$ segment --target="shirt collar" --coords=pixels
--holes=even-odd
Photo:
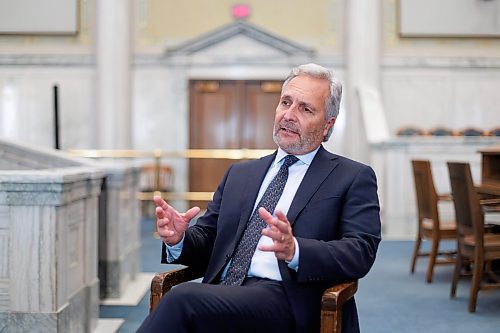
[[[310,165],[316,154],[319,149],[319,145],[315,150],[306,154],[300,155],[295,155],[300,161],[308,166]],[[278,148],[278,149],[275,160],[274,159],[273,165],[280,163],[283,158],[287,155],[289,154],[280,148]]]

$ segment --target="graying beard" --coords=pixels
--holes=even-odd
[[[312,135],[308,135],[305,139],[301,140],[300,139],[294,143],[286,146],[281,146],[279,145],[278,136],[277,131],[273,128],[273,138],[274,142],[284,150],[289,153],[294,154],[298,154],[311,150],[313,142],[313,140],[316,136],[317,135],[321,135],[320,130],[315,132],[309,133]]]

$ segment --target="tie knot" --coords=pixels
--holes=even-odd
[[[298,158],[296,156],[292,155],[287,155],[284,159],[284,161],[283,166],[287,168],[289,167],[298,161]]]

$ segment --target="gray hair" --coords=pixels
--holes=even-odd
[[[313,63],[309,63],[293,68],[288,76],[284,81],[282,91],[289,82],[294,78],[300,75],[306,75],[317,78],[326,80],[329,83],[330,91],[329,95],[325,102],[326,113],[325,114],[325,121],[331,118],[337,118],[339,112],[342,93],[342,83],[335,77],[331,71],[319,65]],[[323,141],[327,141],[331,135],[334,127],[332,126]]]

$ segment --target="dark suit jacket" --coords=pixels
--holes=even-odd
[[[300,248],[298,272],[289,269],[284,261],[278,262],[285,289],[294,313],[298,332],[318,332],[320,323],[321,296],[324,290],[333,284],[361,278],[367,274],[374,262],[380,239],[380,221],[376,179],[373,170],[365,165],[331,153],[320,147],[295,195],[287,215]],[[236,163],[228,169],[205,213],[186,233],[182,253],[176,262],[198,268],[203,274],[205,283],[218,283],[221,273],[231,257],[249,219],[262,181],[276,155],[272,154],[257,160]],[[356,306],[353,299],[344,306],[343,333],[359,331]],[[162,260],[166,262],[165,247]]]

